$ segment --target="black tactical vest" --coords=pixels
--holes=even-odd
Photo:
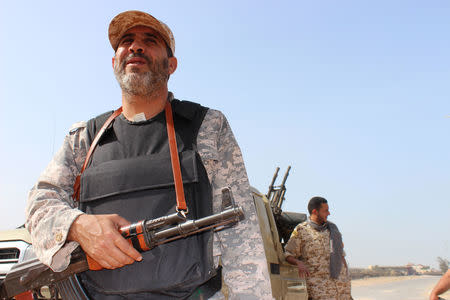
[[[152,119],[137,123],[129,122],[122,115],[116,118],[110,128],[105,132],[92,156],[91,163],[81,176],[80,209],[90,214],[118,214],[133,223],[140,220],[158,218],[175,212],[176,201],[164,110]],[[195,289],[215,275],[212,259],[212,232],[205,232],[164,244],[142,253],[143,261],[114,270],[88,271],[81,274],[81,280],[86,289],[98,299],[122,298],[131,299],[161,299],[186,298],[193,293]],[[206,171],[196,150],[196,141],[199,128],[207,111],[205,107],[186,101],[172,100],[172,108],[186,200],[189,211],[188,218],[193,219],[201,218],[212,214],[212,192]],[[92,139],[111,112],[88,121],[88,130]]]

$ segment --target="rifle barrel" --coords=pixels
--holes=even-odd
[[[155,233],[153,237],[155,243],[160,244],[164,243],[164,240],[177,236],[177,237],[181,238],[197,233],[201,229],[208,226],[212,225],[217,224],[216,228],[217,227],[224,223],[236,222],[242,219],[244,215],[244,213],[241,207],[233,207],[214,215],[209,216],[199,219],[195,220],[191,220],[168,229],[160,231]]]

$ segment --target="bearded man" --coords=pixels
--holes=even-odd
[[[333,223],[326,220],[330,214],[327,199],[320,197],[313,197],[308,204],[309,220],[296,226],[285,248],[285,253],[286,261],[298,267],[299,276],[306,279],[309,299],[314,300],[351,300],[351,287],[349,274],[344,252],[342,238],[337,226]]]
[[[139,11],[126,11],[116,16],[109,25],[109,40],[115,52],[112,62],[114,72],[122,91],[122,108],[73,125],[62,146],[29,194],[26,227],[30,231],[34,249],[39,259],[57,272],[65,270],[70,262],[71,253],[79,246],[104,269],[99,271],[87,271],[78,276],[90,299],[224,299],[223,290],[230,299],[271,299],[270,283],[261,235],[241,153],[226,119],[222,113],[192,102],[176,100],[167,87],[169,77],[177,68],[174,37],[169,27],[149,14]],[[117,229],[139,220],[157,218],[175,212],[177,195],[175,191],[168,137],[169,121],[172,117],[174,125],[185,194],[190,218],[195,219],[221,212],[221,189],[230,186],[236,203],[244,209],[245,219],[234,226],[219,232],[206,232],[158,246],[149,251],[140,253],[123,238]]]

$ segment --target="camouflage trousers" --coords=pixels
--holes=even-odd
[[[351,283],[348,277],[341,274],[338,279],[310,277],[311,278],[307,278],[307,287],[308,291],[309,299],[314,300],[352,300],[351,293]]]

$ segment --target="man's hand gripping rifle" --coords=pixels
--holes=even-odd
[[[139,251],[146,251],[163,244],[195,234],[209,230],[218,231],[233,225],[244,218],[244,213],[242,208],[235,205],[230,188],[223,188],[222,193],[222,212],[195,220],[187,220],[186,216],[181,212],[150,220],[143,220],[119,229],[122,235]],[[49,286],[52,299],[59,299],[58,295],[65,300],[89,299],[79,283],[76,274],[89,270],[101,270],[100,265],[90,258],[79,248],[72,253],[71,262],[67,269],[61,272],[54,272],[47,266],[41,263],[37,258],[17,264],[10,271],[3,282],[0,291],[0,299],[11,299],[15,296],[31,290],[37,295],[42,296],[40,291],[43,286]],[[162,229],[168,225],[174,226]]]

